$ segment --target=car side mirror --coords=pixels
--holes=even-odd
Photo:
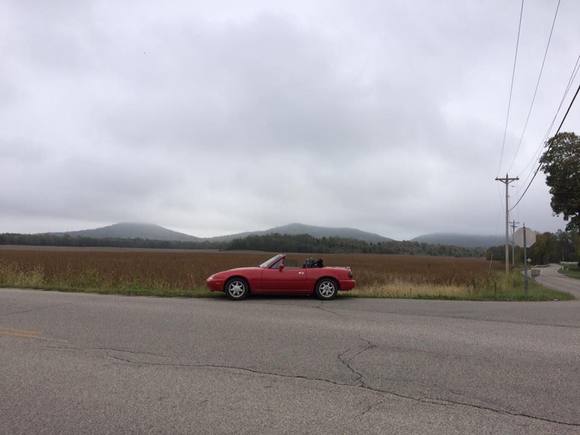
[[[282,264],[278,266],[278,269],[280,272],[283,271],[283,270],[285,266]]]

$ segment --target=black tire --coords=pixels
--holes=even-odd
[[[315,290],[316,297],[321,300],[330,300],[336,298],[338,291],[338,284],[335,279],[328,278],[324,278],[317,282]]]
[[[248,296],[249,292],[249,285],[245,279],[235,277],[228,280],[225,285],[224,290],[226,296],[232,300],[243,300]]]

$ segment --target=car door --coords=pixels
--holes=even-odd
[[[278,293],[285,292],[298,292],[305,289],[306,275],[304,269],[300,268],[288,267],[279,268],[277,264],[272,267],[262,271],[261,289],[265,291]]]

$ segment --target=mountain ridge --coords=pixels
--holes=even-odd
[[[202,239],[191,235],[171,230],[156,224],[133,222],[121,222],[118,223],[92,229],[79,230],[75,231],[57,232],[47,233],[53,235],[63,235],[73,237],[85,237],[101,239],[106,238],[137,239],[159,240],[170,241],[201,241]]]
[[[307,234],[316,238],[333,237],[358,240],[370,243],[388,242],[395,240],[376,233],[369,232],[349,227],[330,227],[310,225],[295,222],[285,225],[273,227],[265,230],[243,232],[221,236],[205,237],[199,237],[169,229],[156,224],[135,222],[122,222],[96,228],[83,230],[47,233],[53,235],[60,235],[74,237],[86,237],[100,239],[109,238],[193,242],[230,242],[235,239],[275,234],[292,235]],[[409,240],[413,242],[454,246],[470,248],[481,247],[486,248],[503,244],[502,236],[482,235],[476,235],[440,232],[421,235]]]
[[[288,235],[308,234],[315,238],[330,237],[348,238],[368,242],[377,242],[394,240],[377,234],[347,227],[327,227],[293,223],[258,231],[251,231],[227,235],[210,237],[199,237],[171,230],[156,224],[132,222],[122,222],[102,227],[83,230],[47,233],[54,235],[64,235],[72,237],[109,238],[136,238],[153,240],[182,241],[189,241],[228,242],[237,238],[243,238],[255,235],[283,234]]]
[[[467,248],[488,248],[494,246],[503,245],[505,240],[502,236],[486,235],[479,235],[456,233],[430,233],[418,236],[410,240],[413,241],[423,243],[455,246]]]
[[[239,238],[244,238],[250,236],[276,234],[294,235],[307,234],[315,238],[330,237],[336,237],[352,239],[375,243],[383,241],[392,241],[393,239],[374,233],[348,227],[327,227],[303,224],[301,223],[291,223],[289,224],[275,227],[265,230],[239,233],[235,234],[206,238],[210,241],[230,241]]]

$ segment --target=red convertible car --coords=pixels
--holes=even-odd
[[[321,259],[317,260],[307,259],[302,267],[286,267],[286,255],[278,254],[256,267],[247,267],[232,269],[211,275],[207,280],[207,285],[211,291],[225,292],[228,297],[235,300],[243,299],[250,294],[290,294],[315,295],[320,299],[327,300],[335,298],[339,290],[351,290],[356,286],[351,269],[347,267],[325,267]]]

